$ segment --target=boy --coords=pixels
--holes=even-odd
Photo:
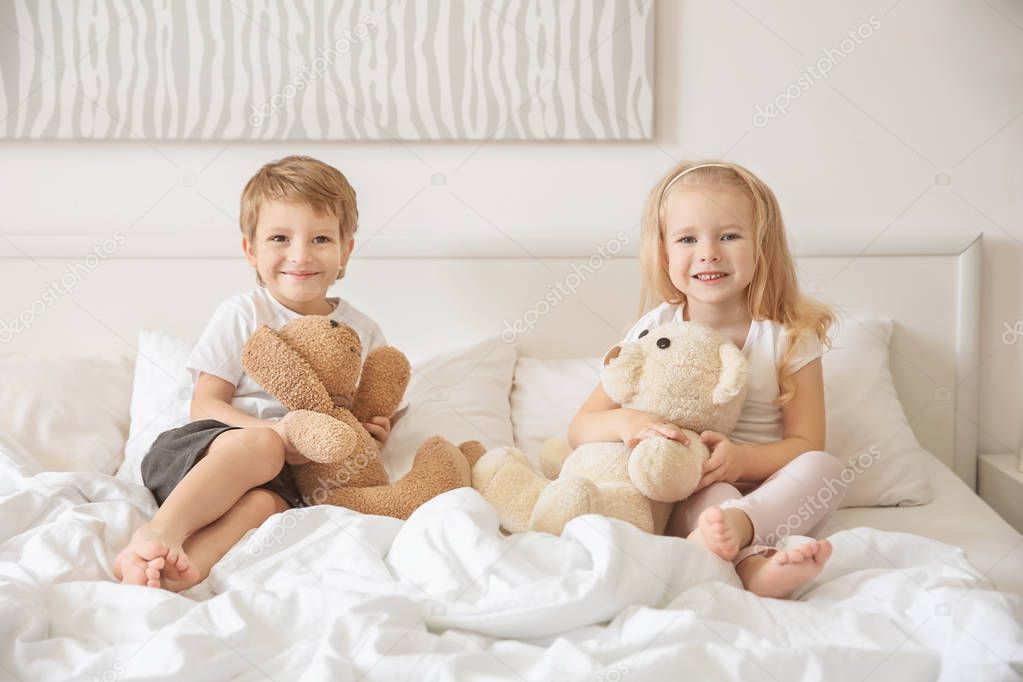
[[[260,526],[271,515],[303,503],[289,469],[309,462],[288,443],[279,421],[288,411],[253,381],[241,368],[241,354],[248,337],[263,323],[277,329],[295,317],[311,314],[328,316],[352,327],[360,336],[364,354],[386,343],[377,323],[342,300],[325,296],[330,285],[342,278],[353,248],[358,216],[355,191],[337,169],[309,157],[292,156],[264,165],[247,184],[241,196],[240,223],[244,255],[255,270],[259,289],[227,299],[218,307],[187,362],[194,386],[190,417],[192,422],[159,435],[141,464],[143,480],[161,506],[154,518],[136,531],[130,543],[114,560],[114,574],[122,582],[182,591],[205,579],[213,566],[249,530]],[[387,441],[392,423],[382,415],[363,425],[381,445]]]

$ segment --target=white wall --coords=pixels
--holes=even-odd
[[[981,451],[1001,451],[1015,447],[1023,420],[1023,340],[1006,344],[1002,332],[1023,319],[1023,5],[1009,0],[929,0],[750,2],[658,0],[656,138],[651,143],[421,144],[0,142],[0,255],[77,255],[60,244],[94,244],[118,229],[129,238],[124,253],[155,239],[167,253],[222,255],[235,251],[237,240],[237,197],[246,179],[262,162],[290,153],[308,153],[335,164],[347,174],[359,192],[363,254],[387,253],[414,238],[509,255],[585,251],[636,224],[644,195],[675,158],[721,156],[745,164],[763,177],[779,195],[793,242],[832,236],[866,245],[915,235],[922,243],[938,232],[985,232],[985,301],[982,319]],[[757,126],[753,116],[802,76],[813,83],[791,102],[786,113]],[[850,48],[848,56],[838,57],[826,81],[804,73],[829,49]],[[16,311],[39,292],[4,292],[3,312]],[[841,42],[860,27],[869,38]],[[52,238],[70,234],[84,236],[80,242]],[[446,185],[431,184],[434,174],[444,174]],[[15,38],[1,26],[0,41]]]

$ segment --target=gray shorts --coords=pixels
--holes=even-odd
[[[238,428],[216,420],[208,419],[193,422],[160,434],[155,441],[141,463],[141,473],[145,485],[153,494],[158,504],[162,505],[171,492],[206,452],[213,440],[223,433]],[[281,471],[271,480],[257,487],[266,489],[279,495],[293,507],[302,507],[304,503],[293,477],[290,465],[285,464]]]

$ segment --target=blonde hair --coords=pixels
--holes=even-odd
[[[250,242],[254,239],[260,208],[266,201],[280,201],[304,203],[320,215],[330,215],[338,218],[340,242],[345,242],[356,233],[358,221],[358,213],[355,190],[341,172],[326,163],[307,156],[292,155],[266,164],[248,181],[241,195],[240,227],[243,234]]]
[[[641,313],[664,301],[675,304],[685,303],[686,296],[671,283],[667,267],[664,208],[668,197],[683,186],[702,185],[720,185],[740,188],[752,199],[754,220],[754,274],[747,291],[748,307],[753,320],[775,320],[785,327],[789,342],[777,371],[780,394],[776,404],[781,405],[791,400],[795,392],[789,367],[801,340],[811,333],[826,347],[830,347],[828,331],[834,322],[834,314],[828,306],[805,295],[799,290],[795,267],[788,245],[779,205],[772,190],[751,172],[738,164],[716,161],[684,162],[673,169],[654,187],[647,199],[642,222],[640,260],[643,279]]]

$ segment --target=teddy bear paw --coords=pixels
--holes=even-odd
[[[497,473],[503,469],[506,460],[513,459],[522,464],[524,468],[529,468],[529,462],[523,453],[516,448],[505,446],[488,451],[478,457],[472,467],[472,487],[481,493],[485,495]]]
[[[572,519],[585,514],[601,512],[600,490],[592,481],[580,478],[569,478],[552,481],[541,493],[534,506],[530,519],[530,529],[560,535],[565,525]]]
[[[657,437],[643,440],[633,449],[629,457],[628,468],[629,477],[635,487],[647,497],[659,502],[675,502],[687,498],[695,489],[702,475],[702,467],[709,455],[707,447],[694,432],[685,430],[690,443],[687,447],[672,439]]]
[[[358,437],[354,430],[344,423],[328,415],[307,410],[297,410],[288,413],[282,421],[286,436],[294,449],[307,458],[317,463],[340,463],[350,457],[358,444]]]

